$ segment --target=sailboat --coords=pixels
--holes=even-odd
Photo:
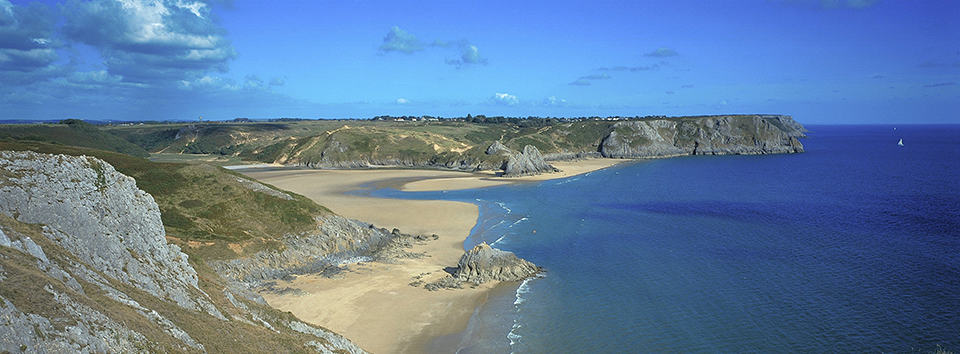
[[[898,141],[897,145],[902,147],[903,146],[904,146],[902,138]]]

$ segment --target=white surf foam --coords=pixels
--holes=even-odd
[[[524,280],[515,292],[514,308],[516,313],[514,317],[514,322],[507,336],[512,353],[516,351],[515,345],[519,344],[522,338],[522,336],[517,331],[522,328],[520,313],[521,311],[521,305],[527,301],[524,295],[530,292],[530,288],[529,283],[534,280],[545,277],[543,274],[537,274],[535,277]]]

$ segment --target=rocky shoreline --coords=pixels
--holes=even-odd
[[[297,166],[322,169],[351,169],[387,166],[411,168],[442,169],[460,171],[501,171],[502,177],[519,177],[559,171],[547,161],[576,160],[586,158],[661,158],[692,155],[745,155],[799,153],[805,151],[799,139],[805,137],[805,128],[788,116],[776,115],[752,115],[748,116],[708,116],[686,119],[658,119],[621,121],[611,125],[609,131],[600,137],[592,150],[566,150],[543,153],[536,146],[528,144],[518,147],[519,151],[515,151],[497,139],[483,150],[486,157],[445,160],[433,158],[399,158],[351,160],[340,160],[335,157],[350,152],[350,146],[338,142],[327,149],[334,149],[336,153],[323,154],[320,161],[284,161]]]

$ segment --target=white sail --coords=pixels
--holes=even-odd
[[[904,146],[902,138],[898,141],[897,145],[900,146]]]

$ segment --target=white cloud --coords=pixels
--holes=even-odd
[[[406,104],[410,101],[404,98],[397,98],[395,102],[398,104]]]
[[[177,1],[176,6],[182,9],[187,9],[196,16],[203,19],[206,17],[201,13],[206,11],[206,4],[199,2],[193,2]]]
[[[219,25],[210,19],[210,9],[204,2],[187,0],[94,0],[86,2],[70,2],[63,6],[66,19],[63,27],[66,38],[90,45],[98,49],[109,72],[121,76],[124,80],[158,85],[201,77],[211,71],[226,72],[227,62],[235,56],[235,52]]]
[[[423,44],[418,40],[416,36],[399,28],[398,26],[393,26],[384,38],[382,43],[379,49],[384,52],[396,51],[408,54],[423,50]]]
[[[507,105],[515,105],[519,103],[519,100],[517,96],[506,93],[496,93],[491,98],[495,103]]]
[[[558,98],[555,96],[550,96],[545,99],[544,102],[547,105],[562,105],[567,103],[567,99]]]

